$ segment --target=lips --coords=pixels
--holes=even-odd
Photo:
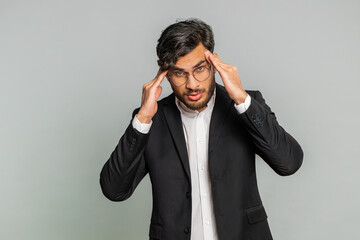
[[[203,93],[204,92],[199,92],[197,93],[188,95],[188,98],[193,101],[196,101],[200,99]]]

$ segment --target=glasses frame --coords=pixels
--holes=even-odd
[[[195,69],[191,72],[191,74],[194,78],[196,80],[199,82],[203,82],[207,80],[208,80],[209,76],[210,78],[212,68],[212,64],[211,64],[207,61],[206,60],[207,64],[206,66],[200,66]],[[204,67],[209,70],[209,74],[207,78],[203,80],[199,80],[195,77],[194,72],[199,68],[201,67]],[[172,75],[174,74],[169,74],[168,72],[167,76],[173,85],[174,84],[176,86],[181,86],[187,83],[188,82],[190,73],[189,73],[185,71],[182,71],[187,75],[185,76],[186,80],[184,83],[179,85],[180,84],[175,84],[172,79]]]

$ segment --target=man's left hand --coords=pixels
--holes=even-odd
[[[240,79],[236,66],[230,65],[225,63],[220,60],[217,53],[212,54],[208,49],[205,53],[205,55],[206,59],[214,66],[219,73],[221,77],[224,84],[224,86],[229,95],[235,102],[237,104],[243,103],[248,94],[247,94],[242,85]]]

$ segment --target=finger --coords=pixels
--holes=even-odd
[[[156,81],[154,82],[153,86],[157,87],[158,86],[161,84],[165,77],[168,71],[167,69],[166,71],[162,72],[158,77]]]
[[[212,54],[208,49],[205,53],[205,55],[208,61],[209,61],[214,64],[219,62],[219,59],[216,59],[214,55],[215,54]]]
[[[209,51],[210,58],[212,58],[212,60],[217,62],[221,65],[227,66],[227,65],[231,66],[230,65],[226,63],[219,59],[219,55],[216,53],[213,54]]]
[[[219,55],[216,53],[212,54],[210,53],[214,58],[214,60],[218,62],[220,65],[229,66],[230,66],[230,65],[226,63],[219,59]]]
[[[160,85],[156,90],[155,96],[156,100],[158,99],[161,94],[162,90],[162,88]]]
[[[216,70],[220,72],[223,71],[222,67],[219,62],[219,60],[215,58],[213,54],[209,51],[207,51],[206,54],[208,61],[212,63],[216,69]]]
[[[226,64],[220,63],[219,65],[225,70],[229,70],[233,69],[233,66]]]
[[[156,82],[161,73],[162,73],[161,69],[160,67],[156,75],[152,81],[149,82],[152,83]]]
[[[144,83],[144,87],[146,87],[150,85],[151,86],[157,81],[159,76],[161,73],[161,69],[160,67],[155,77],[150,81],[145,84]]]
[[[161,70],[161,66],[158,70],[158,71],[155,77],[156,78],[160,75],[162,71]]]
[[[220,60],[218,54],[216,53],[212,54],[211,52],[208,53],[208,57],[212,62],[216,69],[216,71],[217,69],[222,76],[223,72],[226,72],[234,70],[234,66],[228,64]]]

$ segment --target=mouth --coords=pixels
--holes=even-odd
[[[195,101],[199,100],[201,97],[203,93],[204,92],[196,92],[198,93],[190,94],[187,95],[190,100]]]

